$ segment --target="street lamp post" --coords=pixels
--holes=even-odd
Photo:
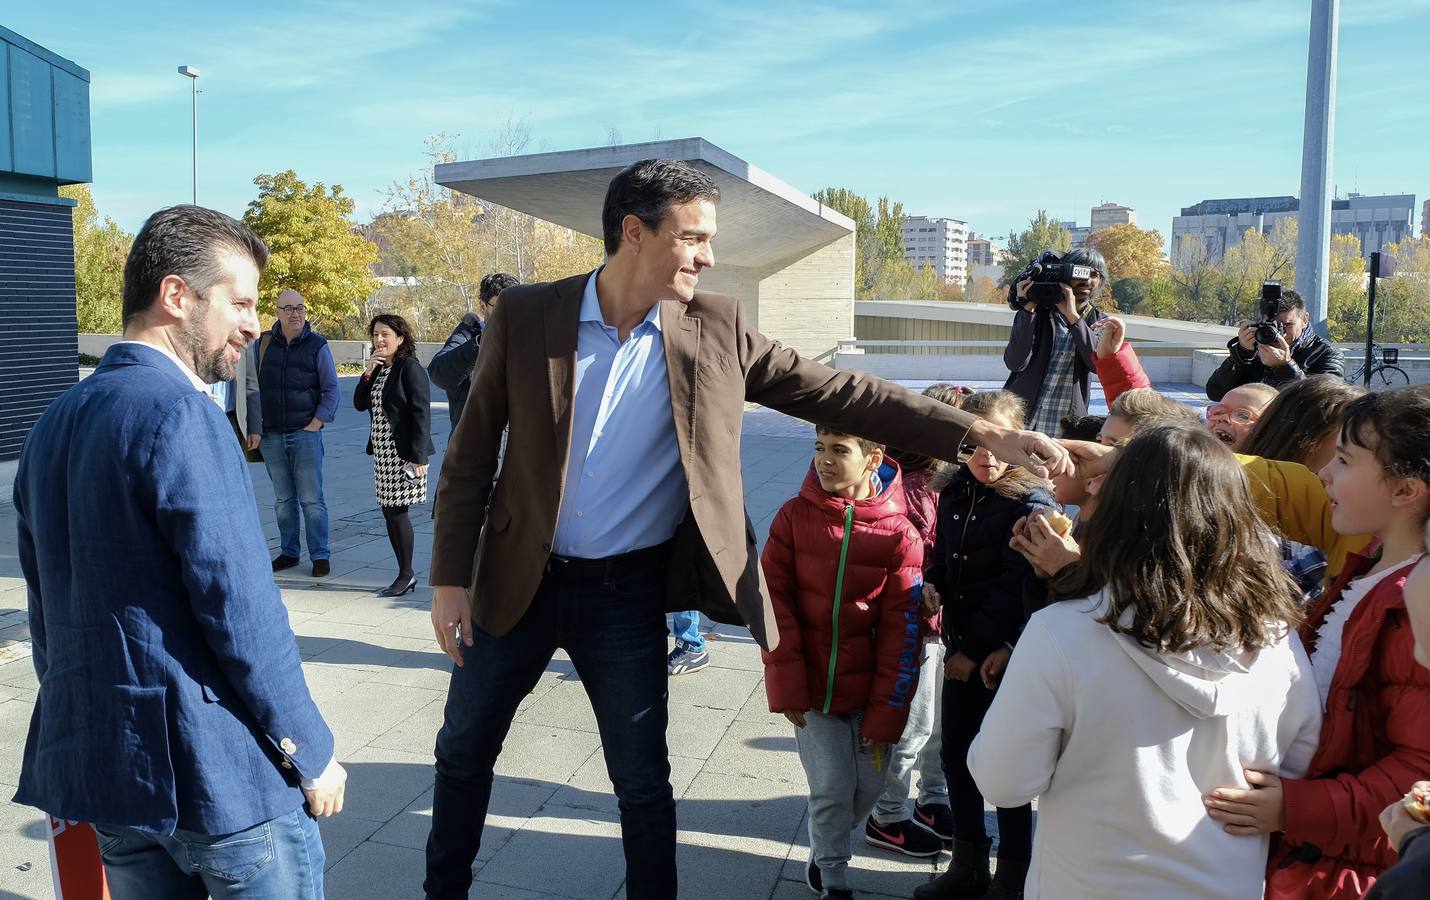
[[[198,153],[197,130],[197,103],[196,98],[197,90],[196,86],[200,73],[198,68],[190,66],[178,66],[178,73],[189,78],[191,82],[191,102],[192,142],[192,203],[197,206],[197,159]]]

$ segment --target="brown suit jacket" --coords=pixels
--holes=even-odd
[[[973,416],[863,372],[840,371],[806,360],[751,328],[738,299],[698,291],[690,302],[662,301],[660,312],[673,419],[689,490],[689,508],[674,538],[667,599],[668,611],[695,609],[720,622],[745,624],[762,647],[773,648],[779,638],[758,560],[755,532],[744,507],[739,450],[746,400],[917,453],[953,458]],[[551,554],[571,443],[579,310],[588,273],[555,282],[507,288],[485,331],[467,405],[446,451],[437,494],[431,584],[468,586],[475,624],[497,637],[511,630],[530,606]],[[510,431],[499,479],[497,472],[504,428]]]

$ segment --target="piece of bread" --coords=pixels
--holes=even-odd
[[[1071,519],[1060,511],[1048,508],[1039,512],[1043,516],[1055,533],[1062,537],[1068,534],[1073,524]]]
[[[1409,816],[1421,824],[1430,825],[1430,792],[1418,784],[1404,797],[1403,804]]]

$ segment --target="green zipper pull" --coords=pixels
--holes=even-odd
[[[833,602],[833,630],[826,688],[826,696],[822,712],[828,714],[831,708],[835,677],[839,639],[839,623],[843,592],[842,588],[846,565],[848,549],[852,530],[854,507],[852,503],[846,503],[844,515],[844,533],[842,541]]]

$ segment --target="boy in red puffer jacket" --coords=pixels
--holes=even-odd
[[[769,710],[785,715],[796,727],[796,740],[809,785],[811,858],[807,868],[808,885],[823,897],[850,898],[846,869],[851,855],[850,831],[867,817],[883,788],[883,759],[902,734],[918,680],[922,638],[919,613],[922,584],[923,541],[909,521],[898,465],[885,458],[880,444],[818,428],[813,466],[798,496],[785,503],[773,521],[762,564],[779,630],[778,648],[763,654]]]

